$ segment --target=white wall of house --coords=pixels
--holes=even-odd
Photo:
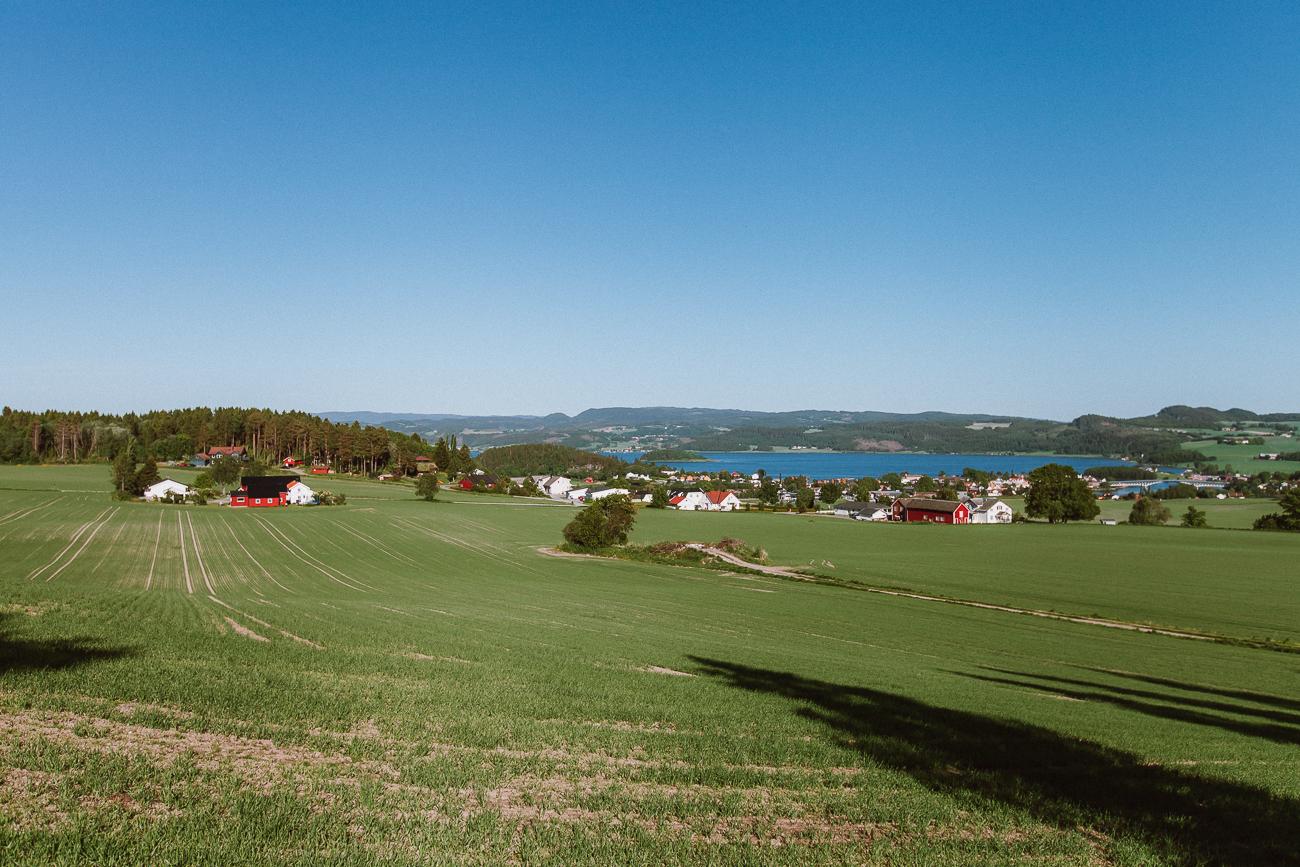
[[[691,511],[696,510],[709,510],[710,504],[705,493],[698,491],[693,491],[685,494],[684,499],[675,507],[679,510]]]
[[[565,498],[573,488],[573,484],[570,479],[563,477],[557,477],[551,481],[548,485],[544,486],[543,490],[546,495],[558,499]]]
[[[741,504],[739,498],[733,493],[729,492],[725,498],[723,498],[721,502],[717,504],[710,502],[709,506],[710,510],[719,511],[732,511],[739,508]]]
[[[302,482],[298,482],[289,488],[286,499],[289,504],[302,505],[307,505],[315,502],[315,492]]]
[[[592,492],[588,496],[588,501],[596,501],[610,496],[619,495],[630,495],[630,490],[622,488],[610,488]]]
[[[988,508],[974,511],[971,516],[971,523],[980,524],[994,524],[1011,523],[1013,511],[1006,503],[999,501]]]

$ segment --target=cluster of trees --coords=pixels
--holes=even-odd
[[[581,550],[592,550],[626,543],[635,521],[635,508],[627,496],[615,495],[595,501],[584,507],[572,521],[563,528],[563,535],[568,547]]]
[[[477,456],[477,465],[486,471],[507,476],[546,475],[565,475],[586,474],[596,476],[607,476],[627,471],[630,465],[616,458],[553,443],[534,443],[488,448]]]
[[[1083,474],[1097,478],[1103,478],[1109,481],[1122,481],[1153,480],[1159,477],[1158,473],[1141,467],[1120,465],[1122,466],[1099,466],[1087,468]]]
[[[1254,524],[1254,529],[1300,532],[1300,488],[1293,487],[1281,497],[1279,503],[1282,511],[1262,516]]]
[[[145,489],[161,480],[156,461],[151,457],[147,457],[141,465],[137,460],[137,449],[129,447],[120,450],[111,465],[111,474],[115,497],[127,499],[143,496]]]
[[[1050,463],[1036,469],[1026,476],[1030,486],[1025,498],[1025,513],[1030,517],[1045,518],[1050,524],[1065,523],[1072,520],[1091,520],[1100,513],[1100,508],[1088,486],[1072,468],[1064,465]]]
[[[414,468],[415,458],[430,452],[418,434],[408,435],[377,427],[335,423],[304,412],[248,408],[194,408],[114,415],[95,412],[27,412],[5,407],[0,412],[0,463],[82,462],[114,459],[128,446],[139,459],[181,460],[214,446],[244,445],[252,455],[273,466],[291,455],[312,463],[327,464],[342,472],[375,473],[388,466],[401,471]],[[457,460],[468,459],[468,448],[456,451]]]

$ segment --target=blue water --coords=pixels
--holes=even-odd
[[[814,479],[876,477],[892,472],[907,472],[935,476],[942,472],[948,475],[958,475],[966,467],[997,473],[1023,473],[1049,463],[1065,464],[1079,471],[1098,465],[1129,465],[1129,462],[1094,456],[957,454],[918,454],[746,451],[742,452],[701,452],[708,462],[659,461],[663,465],[709,472],[723,469],[749,474],[763,468],[770,476],[803,475]],[[615,452],[609,454],[631,462],[645,452]]]

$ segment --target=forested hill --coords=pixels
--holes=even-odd
[[[205,407],[123,414],[48,410],[37,413],[4,408],[0,415],[0,463],[72,462],[113,458],[123,446],[131,445],[143,454],[162,460],[183,460],[214,446],[243,446],[267,463],[278,463],[290,455],[304,461],[325,463],[343,469],[370,472],[386,465],[406,465],[415,455],[428,453],[428,447],[419,436],[377,427],[332,422],[304,412],[226,407],[213,409]]]
[[[626,469],[627,464],[615,458],[560,445],[547,443],[535,443],[492,448],[479,453],[475,462],[486,471],[508,476],[574,474],[599,471],[612,472]]]

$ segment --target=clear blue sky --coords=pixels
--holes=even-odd
[[[986,411],[1068,418],[1089,411],[1137,415],[1171,402],[1300,410],[1300,6],[1294,3],[646,4],[90,4],[8,1],[0,13],[0,404],[116,409],[212,404],[478,413],[576,411],[588,406],[666,404],[734,407]]]

